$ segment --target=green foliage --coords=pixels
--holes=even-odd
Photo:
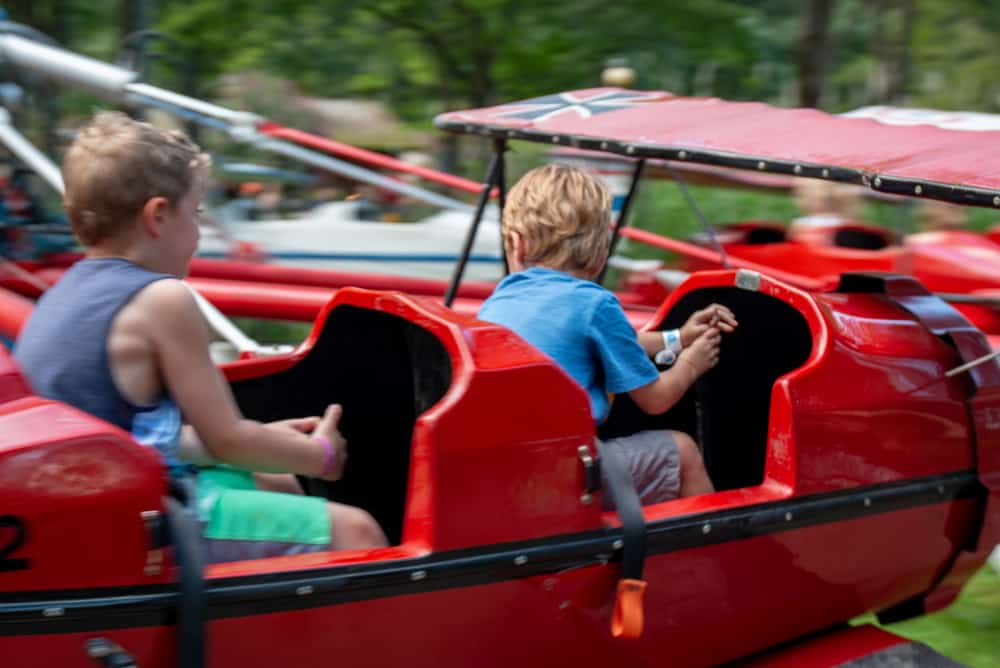
[[[927,644],[935,650],[972,668],[994,668],[1000,664],[1000,645],[997,641],[1000,636],[1000,577],[987,565],[979,571],[968,583],[954,604],[940,612],[887,626],[887,630],[910,639]],[[853,623],[875,623],[875,618],[869,615]]]

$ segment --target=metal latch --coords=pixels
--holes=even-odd
[[[583,485],[584,489],[580,499],[584,505],[588,505],[592,502],[594,493],[600,489],[600,461],[591,454],[590,447],[586,445],[580,445],[578,448],[578,455],[583,468]]]

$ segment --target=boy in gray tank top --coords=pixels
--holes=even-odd
[[[334,549],[357,549],[385,546],[386,538],[373,518],[361,509],[311,497],[263,491],[251,471],[306,475],[335,481],[342,475],[347,445],[337,429],[342,407],[332,404],[322,416],[265,424],[242,418],[224,378],[208,356],[209,333],[194,298],[182,281],[197,246],[201,202],[207,185],[208,157],[183,134],[163,131],[119,113],[104,112],[79,132],[64,160],[65,204],[74,232],[86,251],[86,258],[72,267],[41,299],[16,344],[16,357],[38,394],[73,405],[126,430],[160,452],[173,477],[195,483],[208,560],[221,561]],[[192,463],[211,464],[197,469]]]

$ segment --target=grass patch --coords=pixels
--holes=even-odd
[[[954,604],[937,613],[882,627],[906,638],[924,643],[942,654],[974,668],[995,668],[1000,665],[1000,576],[990,566],[984,566],[968,583]],[[872,614],[854,621],[858,623],[877,623]]]

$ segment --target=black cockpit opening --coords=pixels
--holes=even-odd
[[[251,419],[266,421],[321,414],[329,403],[341,403],[345,409],[340,429],[348,441],[349,456],[343,478],[334,483],[309,478],[304,481],[307,493],[363,508],[374,516],[393,545],[401,541],[412,433],[417,417],[436,403],[451,385],[451,361],[441,342],[433,334],[402,318],[382,312],[345,305],[332,309],[311,352],[294,367],[271,375],[233,383],[232,388],[241,412]]]
[[[811,332],[803,315],[787,303],[762,293],[731,287],[717,287],[697,290],[685,295],[668,314],[658,329],[679,328],[693,312],[715,302],[728,306],[740,322],[736,332],[723,336],[719,364],[700,379],[678,404],[659,417],[646,415],[625,395],[616,395],[609,418],[598,430],[601,438],[611,438],[651,429],[675,429],[691,435],[702,449],[708,472],[717,490],[735,489],[760,484],[764,476],[771,389],[778,378],[805,363],[812,348]]]

